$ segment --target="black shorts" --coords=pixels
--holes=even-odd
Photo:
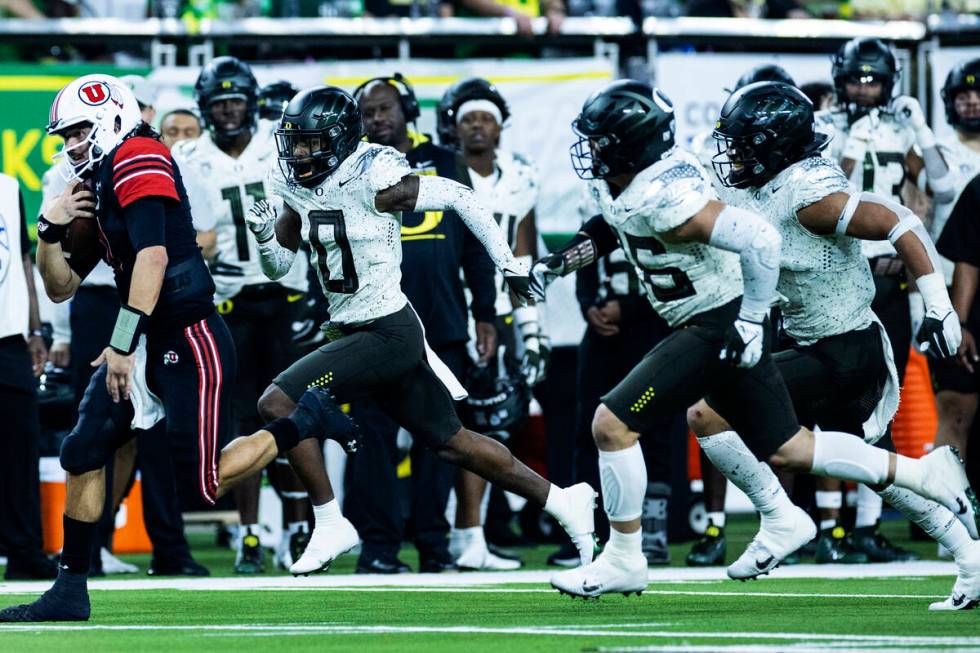
[[[194,465],[196,489],[207,504],[215,504],[218,484],[218,458],[220,450],[231,438],[231,400],[236,372],[235,346],[220,315],[212,315],[185,328],[148,335],[146,377],[149,388],[164,404],[166,432],[177,464]],[[79,474],[100,469],[112,458],[116,449],[135,434],[130,428],[132,408],[129,402],[113,403],[105,386],[106,366],[102,365],[92,376],[79,407],[78,422],[62,443],[60,464],[70,473]],[[103,429],[106,419],[113,419],[116,429]]]
[[[773,355],[776,366],[782,375],[801,423],[809,428],[817,426],[830,430],[839,430],[859,435],[863,433],[862,424],[871,416],[882,396],[888,375],[879,327],[874,323],[866,328],[826,338],[808,346],[791,345]]]
[[[671,334],[650,351],[622,382],[602,398],[602,402],[633,431],[644,433],[666,415],[679,413],[703,398],[740,433],[753,453],[761,459],[766,459],[799,430],[799,424],[783,381],[768,351],[768,344],[760,362],[751,369],[737,368],[719,359],[726,331],[737,317],[741,298],[697,316]]]
[[[310,387],[321,386],[329,388],[340,403],[345,403],[370,397],[397,423],[430,446],[440,446],[462,428],[450,393],[427,362],[421,325],[410,304],[400,310],[361,327],[332,334],[336,338],[300,359],[275,378],[274,384],[295,401]]]
[[[238,356],[238,374],[236,380],[233,406],[235,419],[240,432],[248,432],[258,425],[259,418],[256,400],[278,374],[299,358],[292,340],[292,322],[305,296],[275,283],[247,286],[235,297],[218,304],[217,309],[227,324],[235,344]]]

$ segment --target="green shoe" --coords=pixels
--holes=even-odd
[[[918,560],[918,555],[894,544],[879,532],[877,525],[873,526],[856,528],[851,535],[851,540],[855,549],[865,553],[871,562],[902,562]]]
[[[260,574],[264,572],[264,556],[260,541],[257,535],[249,532],[243,538],[236,559],[234,570],[236,574]]]
[[[855,548],[843,527],[835,526],[836,527],[821,530],[818,536],[815,557],[816,564],[863,564],[869,561],[867,554]]]
[[[724,533],[724,529],[710,523],[703,536],[693,546],[686,558],[686,565],[695,567],[718,566],[725,564],[727,542]]]

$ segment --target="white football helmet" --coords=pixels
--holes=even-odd
[[[67,156],[68,150],[64,148],[54,156],[54,160],[63,178],[68,182],[79,180],[90,171],[128,135],[140,125],[142,121],[138,103],[131,89],[114,76],[95,74],[78,78],[68,84],[58,93],[51,107],[47,134],[60,135],[68,128],[84,123],[91,123],[92,128],[87,140],[76,144],[73,149],[90,143],[88,160],[77,165]]]

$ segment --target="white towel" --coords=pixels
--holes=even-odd
[[[900,399],[900,385],[892,347],[884,327],[876,315],[874,321],[878,328],[881,337],[888,375],[882,396],[869,419],[863,424],[864,440],[870,444],[874,444],[884,435],[898,408]]]
[[[134,363],[131,382],[130,398],[134,411],[131,428],[146,430],[150,429],[165,417],[164,407],[160,399],[149,390],[146,380],[146,365],[147,361],[146,336],[141,334],[137,348],[134,353]]]

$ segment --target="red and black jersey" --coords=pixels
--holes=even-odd
[[[183,327],[200,321],[213,311],[214,285],[198,247],[186,193],[179,170],[165,145],[152,137],[134,136],[125,140],[105,158],[93,177],[97,216],[103,234],[104,260],[113,268],[121,300],[127,303],[133,269],[138,251],[149,246],[166,246],[168,265],[158,303],[151,316],[148,332]]]

